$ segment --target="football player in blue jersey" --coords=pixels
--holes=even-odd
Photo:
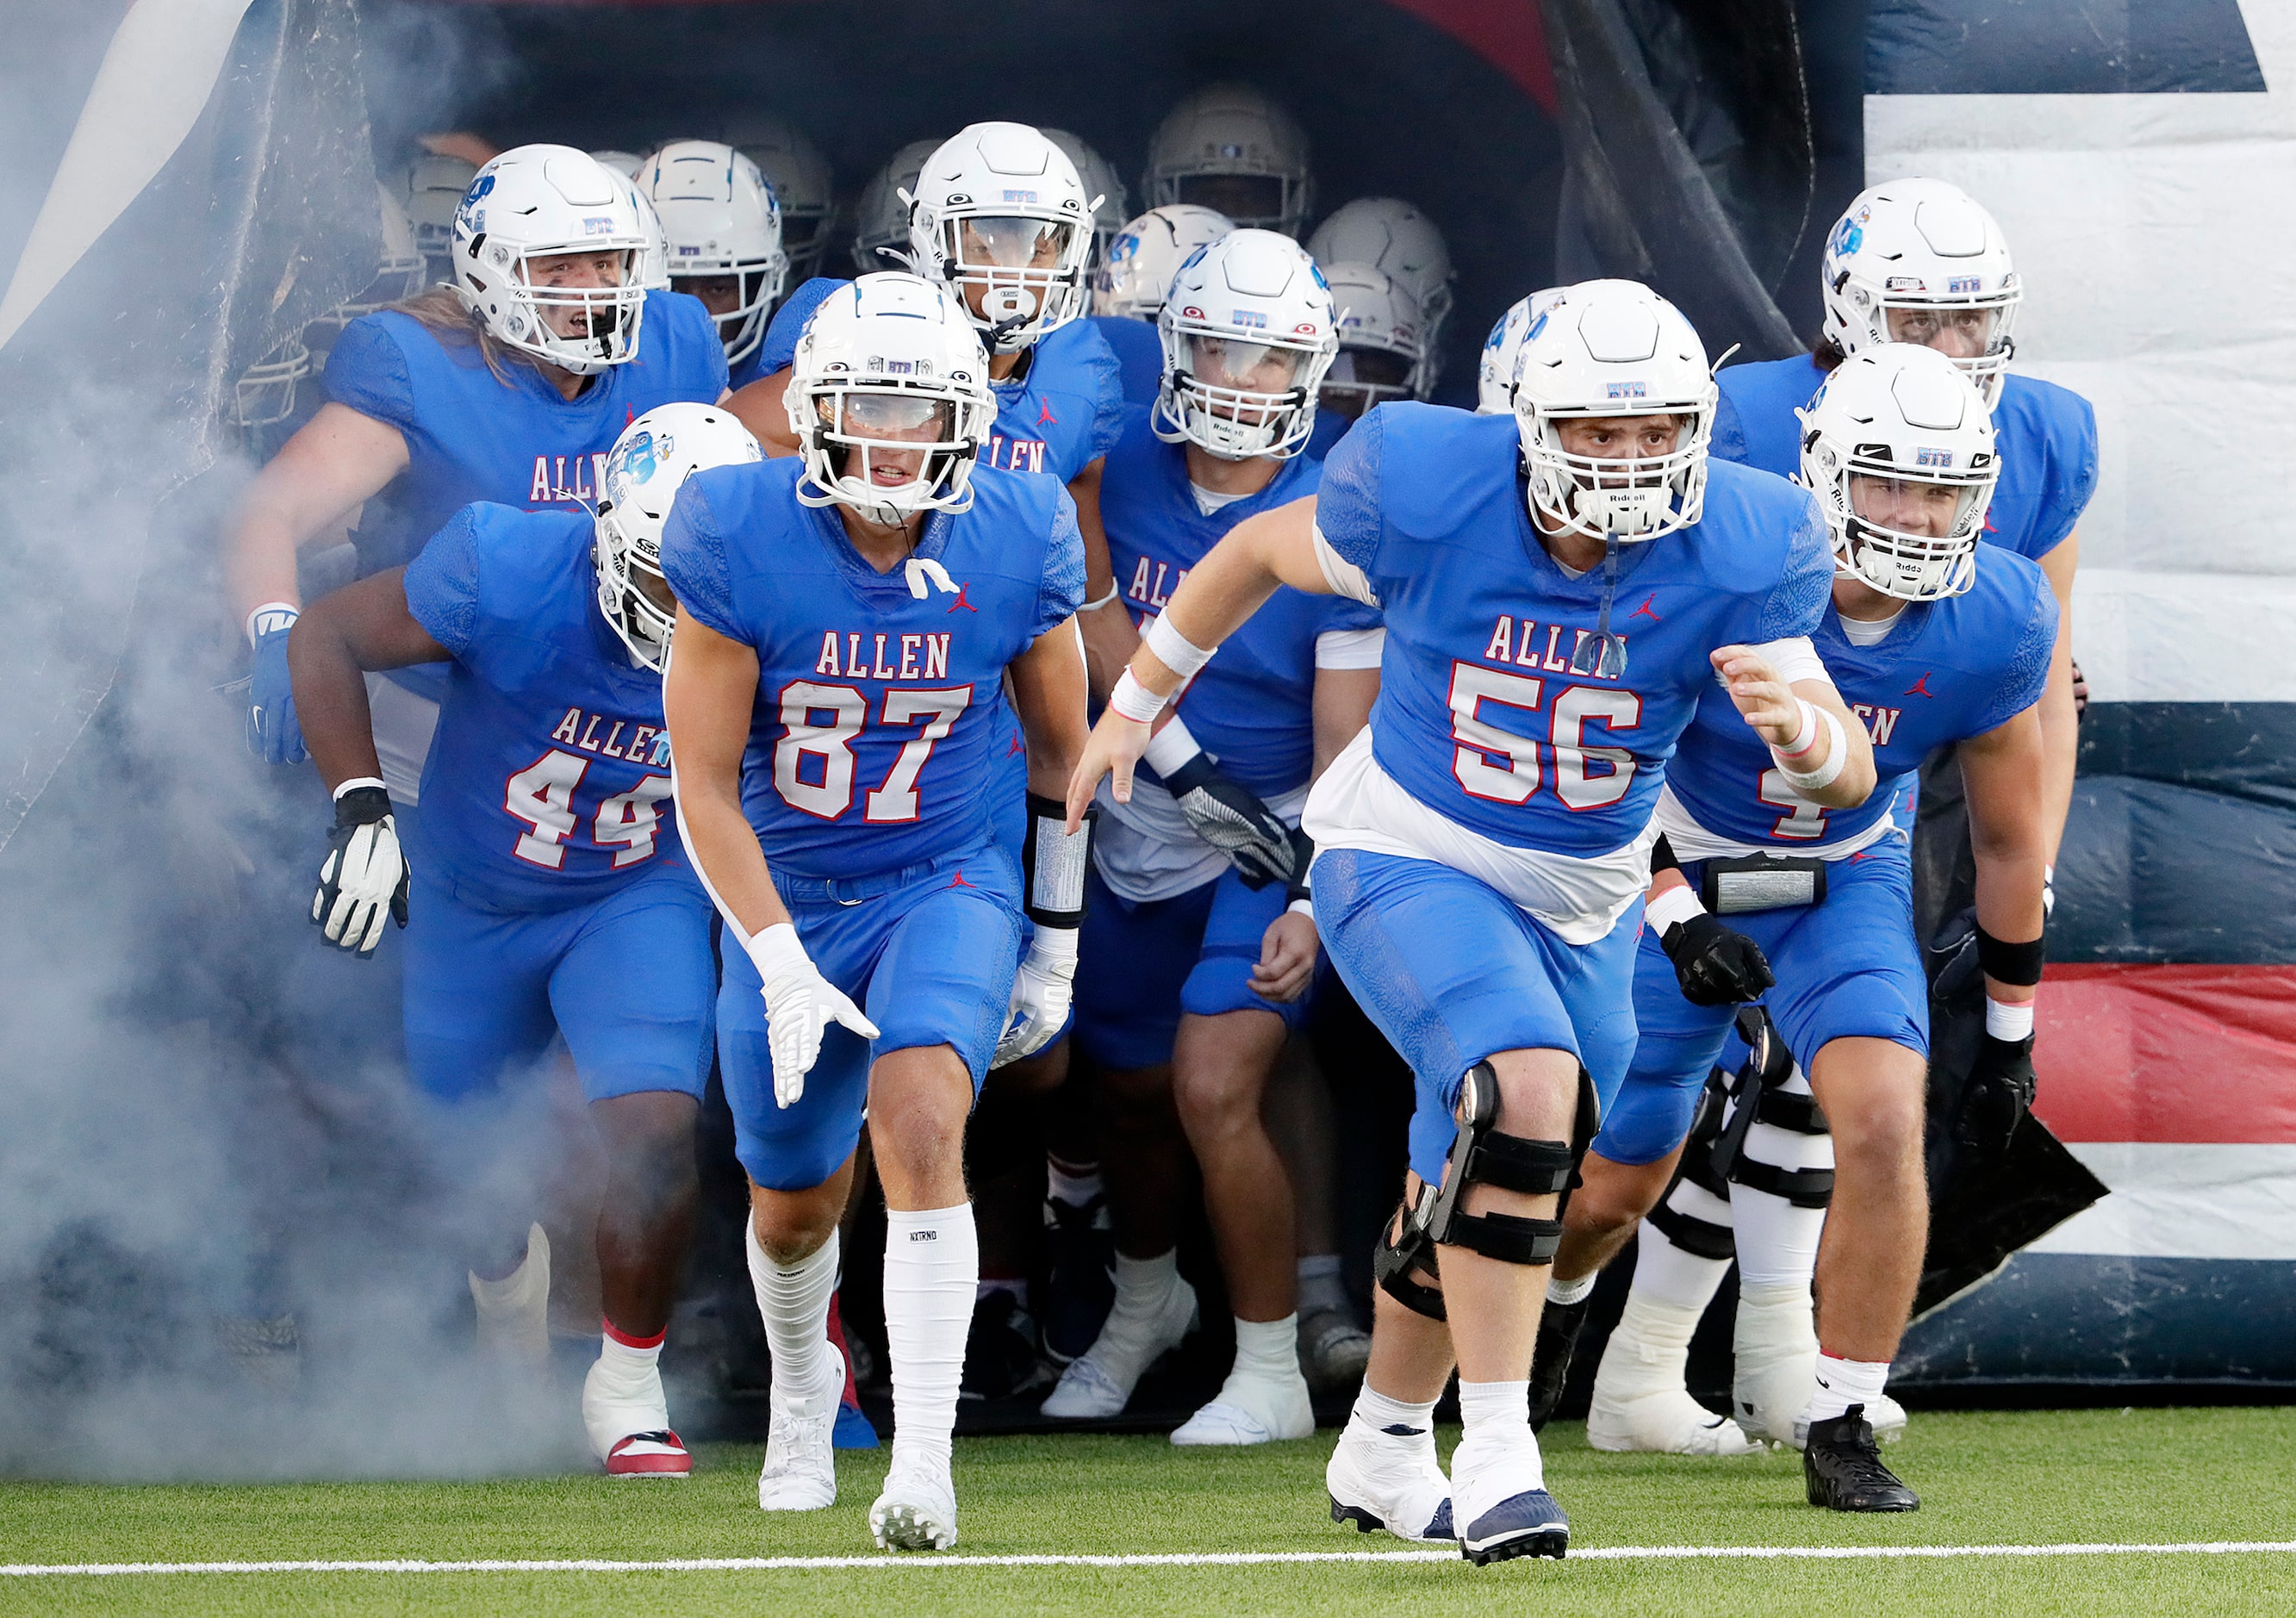
[[[599,515],[477,503],[460,511],[409,565],[373,575],[315,603],[290,638],[294,683],[310,749],[336,802],[334,832],[312,916],[332,945],[371,954],[391,911],[406,927],[405,1006],[409,1071],[443,1130],[463,1133],[508,1072],[535,1065],[562,1035],[607,1152],[609,1179],[596,1232],[605,1316],[601,1355],[584,1386],[583,1416],[594,1450],[613,1476],[685,1476],[692,1458],[670,1425],[658,1365],[694,1213],[693,1119],[710,1065],[714,979],[709,901],[685,861],[667,806],[671,783],[660,671],[668,655],[675,603],[658,567],[660,532],[678,486],[697,469],[758,459],[755,440],[721,407],[685,403],[650,410],[622,434],[601,472]],[[403,856],[391,798],[381,779],[363,671],[443,662],[451,669],[424,780],[425,811]],[[470,1276],[483,1341],[531,1362],[547,1356],[549,1248],[537,1224],[506,1274]]]
[[[1807,490],[1706,456],[1715,397],[1702,344],[1673,306],[1630,282],[1573,287],[1525,341],[1512,422],[1418,404],[1379,406],[1333,451],[1316,496],[1240,522],[1173,593],[1114,691],[1068,795],[1072,825],[1111,768],[1116,801],[1128,801],[1153,721],[1177,687],[1281,585],[1379,605],[1386,628],[1380,694],[1368,727],[1318,780],[1302,822],[1316,843],[1313,908],[1326,949],[1358,1000],[1411,1064],[1420,1089],[1406,1198],[1374,1262],[1382,1283],[1366,1384],[1326,1472],[1334,1517],[1418,1539],[1453,1538],[1473,1562],[1564,1551],[1569,1536],[1529,1423],[1528,1377],[1547,1268],[1562,1230],[1557,1203],[1634,1047],[1632,971],[1657,798],[1676,743],[1719,676],[1742,720],[1818,804],[1861,804],[1873,784],[1870,746],[1824,678],[1798,678],[1833,575],[1825,526]],[[1431,1413],[1456,1362],[1465,1430],[1447,1480],[1434,1455]]]
[[[1244,1444],[1307,1436],[1315,1422],[1298,1355],[1292,1187],[1262,1121],[1262,1099],[1288,1033],[1300,1027],[1318,948],[1292,834],[1312,778],[1362,727],[1377,688],[1378,616],[1362,604],[1282,589],[1193,679],[1157,731],[1145,759],[1155,777],[1119,804],[1105,797],[1078,997],[1077,1045],[1101,1070],[1123,1150],[1108,1160],[1117,1253],[1115,1304],[1096,1342],[1068,1367],[1043,1410],[1053,1417],[1111,1417],[1123,1409],[1142,1371],[1189,1329],[1195,1295],[1177,1273],[1173,1238],[1182,1168],[1175,1140],[1154,1124],[1175,1106],[1196,1157],[1235,1320],[1236,1359],[1221,1392],[1173,1434],[1176,1444]],[[1162,394],[1111,452],[1102,492],[1112,571],[1128,612],[1154,620],[1180,579],[1238,522],[1314,493],[1320,467],[1301,453],[1312,429],[1317,385],[1337,347],[1333,300],[1309,257],[1287,237],[1252,229],[1230,233],[1196,252],[1178,273],[1157,323],[1164,352]]]
[[[1321,460],[1356,422],[1380,402],[1424,398],[1430,377],[1426,329],[1415,297],[1401,283],[1374,266],[1358,262],[1327,263],[1318,259],[1340,316],[1341,349],[1322,386],[1316,427],[1307,453]]]
[[[1871,1421],[1915,1290],[1928,1223],[1923,1146],[1929,995],[1912,929],[1910,851],[1893,809],[1933,749],[1957,744],[1976,843],[1979,952],[1987,980],[1987,1031],[1956,1129],[2004,1139],[2033,1095],[2031,999],[2041,972],[2046,814],[2040,707],[2059,638],[2055,597],[2038,564],[1978,538],[2003,464],[1980,393],[1948,359],[1927,346],[1885,344],[1866,347],[1833,369],[1802,416],[1802,478],[1826,513],[1839,572],[1815,647],[1873,743],[1882,787],[1852,813],[1814,801],[1745,738],[1723,703],[1710,695],[1677,754],[1658,812],[1674,866],[1658,874],[1636,979],[1640,1039],[1627,1083],[1595,1143],[1557,1270],[1557,1296],[1575,1304],[1643,1214],[1669,1201],[1645,1227],[1633,1296],[1598,1377],[1588,1436],[1600,1448],[1730,1452],[1746,1445],[1682,1391],[1684,1351],[1735,1246],[1742,1270],[1734,1413],[1749,1433],[1804,1449],[1809,1499],[1841,1510],[1913,1510],[1918,1500],[1881,1462]],[[1668,1187],[1702,1088],[1728,1034],[1732,1001],[1759,995],[1798,1067],[1780,1057],[1767,1084],[1747,1095],[1721,1171]],[[1558,1382],[1567,1361],[1541,1364],[1541,1388]],[[1823,1278],[1812,1335],[1812,1270]]]
[[[255,650],[248,732],[251,747],[274,763],[304,757],[285,661],[289,630],[300,611],[295,569],[299,548],[337,533],[353,514],[362,575],[406,563],[454,513],[475,501],[570,510],[598,498],[598,472],[617,438],[638,415],[669,401],[718,402],[726,393],[725,350],[705,309],[688,297],[644,291],[636,277],[645,227],[620,178],[574,148],[529,144],[496,156],[472,180],[451,230],[454,284],[350,322],[334,343],[324,378],[329,400],[251,482],[225,537],[226,581]],[[404,669],[392,675],[408,694],[376,716],[386,776],[412,802],[445,672]]]
[[[688,844],[736,943],[726,954],[718,1014],[721,1068],[753,1197],[749,1252],[775,1368],[759,1506],[770,1510],[818,1509],[836,1497],[830,1430],[844,1372],[825,1335],[836,1241],[865,1108],[890,1224],[883,1284],[898,1426],[884,1491],[869,1514],[873,1533],[888,1548],[946,1548],[957,1535],[949,1444],[979,1269],[975,1230],[960,1165],[964,1121],[991,1062],[1030,1055],[1066,1021],[1084,904],[1087,837],[1065,832],[1056,793],[1085,743],[1085,672],[1074,619],[1084,581],[1074,505],[1057,480],[975,465],[995,415],[986,353],[955,290],[898,273],[865,275],[821,304],[800,344],[784,398],[801,455],[700,475],[681,494],[663,543],[663,565],[681,605],[667,694]],[[1030,821],[1017,860],[997,824],[1008,678],[1028,744]],[[1037,925],[1016,976],[1023,911]]]
[[[1092,278],[1093,322],[1118,357],[1125,401],[1145,409],[1154,405],[1164,384],[1163,352],[1156,322],[1175,275],[1197,249],[1220,239],[1234,228],[1234,223],[1212,209],[1174,202],[1155,208],[1129,221],[1117,233]]]
[[[2079,554],[2078,522],[2095,490],[2098,470],[2097,431],[2090,403],[2065,388],[2012,372],[2013,323],[2024,291],[1999,226],[1984,208],[1948,182],[1915,178],[1878,184],[1859,195],[1836,222],[1821,259],[1824,331],[1812,355],[1723,369],[1714,453],[1789,477],[1800,470],[1797,415],[1831,370],[1864,349],[1891,341],[1923,343],[1948,355],[1977,383],[1990,408],[2002,470],[1983,523],[1986,541],[2038,562],[2048,578],[2059,607],[2059,643],[2040,713],[2046,753],[2047,857],[2053,866],[2072,793],[2079,733],[2070,640],[2071,591]]]
[[[727,144],[685,139],[671,143],[644,160],[633,177],[662,227],[669,287],[696,298],[710,314],[723,340],[732,389],[755,379],[769,311],[780,298],[790,265],[783,246],[783,220],[775,194],[755,163]]]

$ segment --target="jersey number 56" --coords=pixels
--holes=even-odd
[[[1570,686],[1556,696],[1549,710],[1549,737],[1544,743],[1502,729],[1481,719],[1479,710],[1485,702],[1533,712],[1540,709],[1544,681],[1463,661],[1454,662],[1449,696],[1455,748],[1452,773],[1469,796],[1515,806],[1528,802],[1540,788],[1542,749],[1552,761],[1553,788],[1563,805],[1575,811],[1598,809],[1625,798],[1637,766],[1625,748],[1583,745],[1584,728],[1591,721],[1614,732],[1634,727],[1639,723],[1641,697],[1632,691],[1603,686]],[[1590,773],[1589,760],[1605,767]]]

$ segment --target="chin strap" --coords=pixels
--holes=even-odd
[[[1627,668],[1627,648],[1625,641],[1611,631],[1611,621],[1618,575],[1620,544],[1616,532],[1606,532],[1604,538],[1603,579],[1597,628],[1593,637],[1582,639],[1574,647],[1570,662],[1572,673],[1603,678],[1621,678]]]

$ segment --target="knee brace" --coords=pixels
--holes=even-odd
[[[1503,1262],[1533,1267],[1551,1263],[1562,1235],[1562,1217],[1571,1191],[1579,1183],[1578,1168],[1600,1121],[1591,1075],[1580,1066],[1570,1140],[1530,1139],[1496,1130],[1499,1096],[1495,1070],[1484,1062],[1466,1073],[1455,1114],[1456,1130],[1439,1187],[1423,1186],[1415,1204],[1404,1203],[1384,1231],[1374,1256],[1374,1277],[1398,1302],[1431,1319],[1446,1318],[1432,1247],[1455,1244]],[[1555,1195],[1559,1201],[1553,1218],[1533,1219],[1502,1213],[1469,1215],[1460,1206],[1468,1187],[1480,1184],[1529,1195]]]
[[[1726,1185],[1713,1170],[1713,1148],[1722,1133],[1726,1111],[1729,1078],[1719,1067],[1711,1070],[1701,1096],[1676,1173],[1660,1199],[1644,1217],[1645,1222],[1683,1252],[1705,1259],[1728,1261],[1735,1251],[1732,1228],[1683,1211],[1672,1204],[1677,1187],[1686,1179],[1726,1204]]]
[[[1801,1209],[1821,1209],[1829,1203],[1835,1171],[1830,1167],[1788,1169],[1751,1157],[1744,1149],[1751,1128],[1757,1121],[1795,1134],[1815,1137],[1830,1136],[1830,1128],[1813,1095],[1785,1090],[1797,1072],[1793,1057],[1764,1011],[1751,1006],[1739,1014],[1739,1029],[1751,1052],[1730,1092],[1731,1112],[1710,1155],[1717,1182],[1734,1183],[1781,1198]],[[1713,1188],[1727,1195],[1719,1183]]]

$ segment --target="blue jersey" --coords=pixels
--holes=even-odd
[[[685,863],[675,821],[660,676],[636,665],[601,614],[591,552],[594,527],[587,514],[476,504],[456,513],[407,568],[403,581],[409,612],[454,658],[422,784],[415,863],[424,875],[491,907],[514,910],[553,910],[595,899],[632,880]]]
[[[742,359],[729,365],[728,388],[736,390],[772,373],[764,368],[765,349],[762,343]]]
[[[2084,398],[2050,382],[2012,374],[1991,413],[2003,471],[1987,515],[1984,538],[1991,543],[2038,561],[2070,534],[2095,491],[2099,464],[2094,410]],[[1826,375],[1809,355],[1730,366],[1717,376],[1721,397],[1711,448],[1715,456],[1791,478],[1800,472],[1800,426],[1793,412],[1806,407]]]
[[[1351,601],[1279,587],[1272,598],[1218,648],[1215,656],[1186,686],[1177,709],[1201,746],[1218,760],[1223,775],[1264,796],[1275,796],[1305,785],[1312,770],[1315,641],[1325,631],[1374,628],[1381,623],[1376,611]],[[1184,448],[1155,439],[1144,412],[1135,412],[1127,433],[1110,456],[1101,497],[1113,572],[1128,609],[1143,627],[1159,614],[1181,580],[1226,532],[1245,518],[1316,493],[1322,468],[1304,456],[1287,461],[1267,488],[1205,516],[1192,493]]]
[[[1572,674],[1572,650],[1597,629],[1603,568],[1573,580],[1553,562],[1533,531],[1524,497],[1514,419],[1418,403],[1381,404],[1358,423],[1324,465],[1316,522],[1330,547],[1366,575],[1389,628],[1372,727],[1376,763],[1420,803],[1499,843],[1586,858],[1629,845],[1647,825],[1668,760],[1713,678],[1711,649],[1813,633],[1827,604],[1833,567],[1825,524],[1807,490],[1726,462],[1710,464],[1702,522],[1685,530],[1621,548],[1611,621],[1629,653],[1622,677]]]
[[[1090,323],[1101,334],[1119,364],[1120,392],[1126,405],[1145,408],[1153,406],[1160,390],[1164,361],[1160,337],[1156,322],[1127,316],[1094,316]]]
[[[1303,454],[1318,460],[1326,459],[1357,419],[1346,416],[1335,411],[1319,408],[1316,415],[1308,444]]]
[[[823,879],[853,878],[900,869],[989,842],[1002,799],[996,789],[1010,727],[1002,677],[1007,665],[1082,604],[1085,565],[1072,499],[1054,480],[976,469],[970,511],[931,515],[911,559],[880,575],[855,552],[834,510],[802,506],[794,497],[802,463],[788,458],[698,472],[679,493],[662,540],[662,565],[685,611],[717,632],[757,649],[760,677],[742,774],[745,810],[768,858],[785,873]]]
[[[1879,784],[1863,806],[1829,810],[1792,793],[1764,744],[1718,685],[1710,686],[1667,777],[1676,799],[1700,826],[1718,836],[1746,844],[1809,848],[1850,841],[1890,814],[1893,801],[1934,749],[1993,730],[2038,701],[2047,678],[2059,621],[2055,597],[2037,563],[2007,550],[1980,542],[1973,583],[1968,592],[1935,602],[1911,604],[1887,637],[1863,648],[1846,639],[1837,613],[1828,610],[1813,642],[1849,710],[1866,724],[1873,741]]]
[[[992,383],[998,412],[988,441],[981,447],[980,464],[1004,470],[1052,473],[1065,484],[1108,451],[1122,431],[1125,403],[1117,358],[1092,320],[1078,319],[1051,332],[1024,352],[1012,379]],[[758,353],[759,375],[789,368],[804,328],[824,299],[851,282],[817,276],[800,286],[775,314]]]
[[[570,401],[531,365],[512,360],[500,380],[488,369],[476,343],[445,343],[410,316],[390,310],[362,316],[347,325],[331,354],[324,377],[330,398],[400,431],[411,464],[383,496],[369,505],[356,537],[363,575],[404,563],[462,507],[480,500],[532,509],[595,505],[603,463],[624,428],[645,411],[669,402],[716,402],[726,390],[727,374],[722,342],[705,308],[688,295],[657,291],[647,292],[638,357],[600,373]]]

